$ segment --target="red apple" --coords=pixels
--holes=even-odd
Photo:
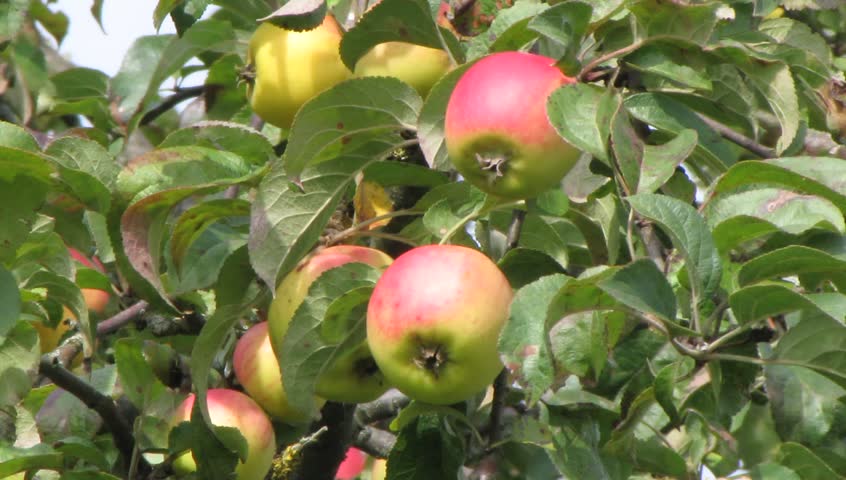
[[[109,292],[103,290],[91,288],[82,288],[81,291],[88,309],[99,314],[103,314],[109,302],[110,297]],[[74,248],[68,247],[69,254],[75,260],[84,266],[91,269],[96,270],[104,274],[106,273],[105,268],[101,262],[95,257],[91,260]]]
[[[238,480],[249,480],[262,479],[270,469],[275,450],[275,435],[271,422],[259,406],[249,397],[235,390],[221,389],[209,389],[207,393],[208,406],[211,422],[216,426],[226,426],[238,429],[248,444],[248,455],[246,461],[237,465],[235,472]],[[184,475],[196,471],[197,465],[190,451],[182,454],[173,461],[173,468],[177,475]],[[184,421],[190,421],[195,395],[191,393],[175,411],[172,422],[174,426]]]
[[[272,416],[284,422],[294,424],[307,422],[311,419],[304,413],[293,409],[287,402],[287,396],[283,388],[280,369],[268,335],[268,322],[261,322],[251,327],[238,341],[235,348],[233,358],[233,368],[237,379],[251,397]]]
[[[549,121],[546,109],[547,98],[560,86],[575,83],[574,79],[566,76],[556,67],[554,59],[534,54],[518,52],[503,52],[490,55],[477,62],[462,75],[450,97],[445,115],[445,140],[449,157],[456,169],[471,183],[490,194],[507,198],[531,198],[557,185],[579,158],[581,152],[560,137]]]
[[[376,267],[385,267],[392,262],[392,258],[379,250],[360,246],[340,245],[318,250],[300,263],[279,285],[268,313],[269,332],[274,351],[279,354],[289,324],[296,310],[305,298],[312,283],[325,271],[352,262],[364,263]],[[359,403],[374,400],[387,390],[388,386],[372,359],[366,342],[362,342],[360,347],[337,359],[333,363],[318,379],[316,387],[316,394],[328,400],[352,403]]]
[[[367,338],[373,356],[388,382],[413,399],[435,404],[449,404],[462,401],[479,392],[489,385],[503,367],[497,352],[498,337],[508,316],[513,293],[507,280],[496,264],[480,252],[466,247],[450,245],[430,245],[413,249],[398,257],[379,279],[369,302],[367,314]]]
[[[346,455],[339,467],[335,477],[336,480],[354,480],[363,471],[366,461],[366,454],[360,450],[352,447],[347,450]]]

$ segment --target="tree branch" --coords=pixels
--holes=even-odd
[[[202,95],[206,90],[205,84],[200,86],[188,87],[177,89],[175,93],[164,99],[161,103],[144,114],[140,121],[140,125],[147,125],[151,123],[157,118],[183,101]]]
[[[395,435],[384,430],[366,426],[357,431],[353,439],[353,445],[371,456],[379,458],[386,458],[395,445],[397,439]]]
[[[516,248],[518,245],[524,220],[526,215],[526,211],[518,209],[512,211],[512,218],[507,235],[506,246],[506,251]]]
[[[97,336],[105,336],[118,330],[139,316],[143,314],[146,309],[149,305],[148,302],[142,300],[136,303],[115,315],[99,323],[96,330]]]
[[[717,121],[698,113],[695,113],[700,119],[724,138],[746,149],[762,158],[773,158],[777,156],[776,151],[769,147],[763,145],[747,137],[727,126]]]
[[[391,389],[377,399],[367,403],[359,404],[355,410],[354,415],[355,423],[360,426],[365,426],[377,421],[383,420],[395,416],[397,412],[406,406],[410,403],[410,399],[399,391],[395,389]]]
[[[340,464],[345,457],[347,448],[353,440],[354,428],[353,416],[355,405],[332,402],[327,402],[321,411],[322,419],[313,427],[315,431],[324,428],[326,429],[317,439],[303,446],[300,459],[291,475],[290,480],[333,480]]]
[[[52,352],[42,356],[39,366],[39,373],[47,377],[58,387],[67,391],[84,402],[86,406],[98,413],[111,433],[116,447],[121,454],[125,465],[129,466],[135,447],[135,441],[132,434],[133,429],[121,415],[112,399],[102,394],[84,380],[76,376],[64,368],[57,359],[56,355]],[[146,475],[150,470],[150,466],[145,459],[141,458],[138,462],[138,468],[141,475]]]

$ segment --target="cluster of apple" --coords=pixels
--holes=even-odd
[[[270,467],[275,445],[271,423],[264,412],[284,422],[295,424],[309,419],[289,405],[277,360],[289,324],[308,293],[309,287],[324,271],[349,263],[357,262],[384,269],[368,302],[366,341],[348,355],[339,357],[316,379],[317,400],[356,403],[374,400],[392,386],[414,399],[435,404],[449,404],[463,401],[485,389],[502,368],[497,351],[498,336],[509,314],[512,290],[506,278],[494,263],[482,253],[466,247],[447,245],[432,245],[415,248],[393,260],[382,251],[362,246],[340,245],[319,250],[306,259],[280,283],[266,321],[253,326],[241,338],[235,348],[233,363],[236,376],[250,397],[232,390],[218,389],[208,391],[209,413],[214,424],[236,427],[246,436],[250,454],[246,462],[239,465],[237,471],[240,479],[261,478]],[[186,453],[174,462],[176,472],[189,472],[196,468],[193,459]],[[189,420],[194,397],[190,396],[175,413],[175,422]]]
[[[450,67],[449,56],[443,50],[402,42],[387,42],[379,44],[366,53],[355,65],[354,71],[350,71],[342,61],[339,52],[343,32],[335,18],[329,13],[317,28],[305,31],[293,31],[280,28],[269,22],[262,23],[250,40],[247,57],[250,74],[245,75],[248,79],[248,96],[254,112],[267,122],[283,128],[290,128],[295,115],[302,105],[319,93],[349,78],[377,76],[389,76],[397,78],[412,86],[420,95],[425,96],[434,84]]]

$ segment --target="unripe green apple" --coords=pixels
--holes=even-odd
[[[477,62],[462,75],[450,97],[445,116],[445,141],[450,160],[456,168],[468,181],[484,191],[493,195],[510,199],[531,198],[557,185],[578,160],[581,152],[559,136],[549,121],[546,109],[547,100],[551,93],[561,86],[574,83],[575,79],[565,76],[555,65],[555,60],[544,56],[520,52],[502,52],[490,55]]]
[[[270,469],[276,446],[274,430],[270,421],[262,409],[249,397],[235,390],[223,389],[211,389],[207,391],[208,408],[211,421],[215,426],[223,426],[237,428],[248,444],[248,454],[245,462],[239,462],[235,470],[237,480],[250,480],[263,479]],[[173,461],[173,470],[180,476],[196,471],[197,466],[191,451],[182,454]],[[174,426],[184,421],[190,421],[195,395],[191,393],[175,411],[172,422]]]
[[[398,257],[379,279],[369,302],[367,314],[367,339],[374,358],[388,381],[411,398],[434,404],[449,404],[462,401],[481,391],[490,384],[503,367],[497,352],[498,337],[508,317],[513,293],[508,281],[495,263],[478,251],[466,247],[450,245],[430,245],[413,249]]]
[[[355,77],[380,76],[387,76],[394,77],[412,86],[422,97],[426,96],[432,87],[451,67],[449,56],[444,50],[403,42],[392,41],[379,44],[375,46],[359,59],[355,66],[354,73]],[[438,14],[438,23],[449,22],[444,18],[449,9],[448,3],[442,2]]]
[[[286,394],[282,385],[281,372],[268,335],[268,322],[261,322],[251,327],[237,342],[233,356],[233,368],[237,379],[251,397],[272,416],[287,423],[295,424],[307,422],[311,419],[305,414],[292,408],[288,403]],[[322,400],[318,398],[318,404],[322,404]]]
[[[277,287],[276,296],[268,310],[268,321],[271,342],[276,353],[281,351],[284,338],[291,320],[295,312],[307,295],[310,286],[324,271],[352,262],[364,263],[379,268],[385,267],[391,264],[392,258],[383,252],[368,247],[345,245],[339,245],[319,250],[302,261]],[[359,403],[374,400],[387,390],[388,386],[372,359],[366,342],[362,342],[361,347],[338,359],[317,379],[316,390],[317,395],[328,400],[352,403]]]
[[[283,128],[290,128],[295,115],[302,105],[318,94],[348,78],[352,75],[340,58],[339,50],[342,32],[335,18],[328,14],[321,25],[312,30],[299,32],[286,30],[265,22],[253,34],[248,47],[247,62],[254,67],[254,76],[248,84],[248,96],[254,112],[267,122]]]
[[[447,53],[443,50],[402,42],[387,42],[376,45],[356,63],[354,73],[356,77],[379,76],[388,76],[397,78],[413,87],[422,97],[426,96],[432,87],[450,68],[450,61]]]

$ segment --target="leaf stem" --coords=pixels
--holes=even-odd
[[[415,211],[410,209],[404,209],[391,212],[368,219],[361,222],[331,236],[325,243],[328,247],[340,242],[347,238],[356,234],[362,229],[379,222],[397,217],[404,216],[422,215],[422,212]]]
[[[496,210],[514,207],[523,204],[524,200],[521,200],[499,204],[495,204],[491,206],[486,204],[477,210],[473,210],[467,215],[461,219],[444,234],[438,245],[446,245],[450,238],[462,228],[465,224],[473,219],[484,215]]]

